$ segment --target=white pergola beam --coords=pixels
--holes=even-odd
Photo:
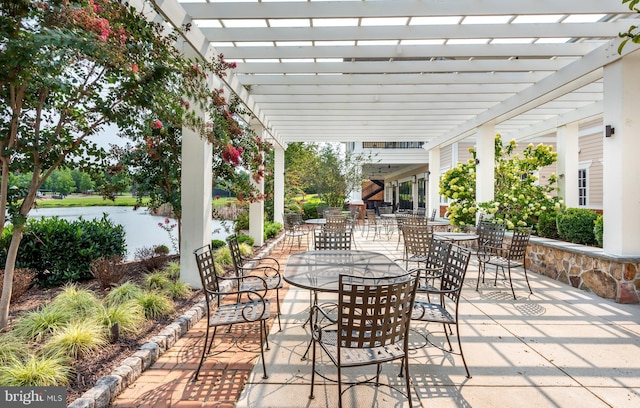
[[[538,0],[534,2],[510,2],[502,0],[485,0],[481,2],[470,0],[447,1],[439,0],[394,0],[391,8],[388,3],[371,1],[365,2],[287,2],[219,3],[213,5],[208,3],[183,1],[183,6],[188,13],[201,19],[234,19],[265,18],[292,19],[312,17],[316,18],[380,17],[427,16],[459,16],[464,9],[464,14],[482,16],[528,14],[577,14],[600,13],[611,14],[630,13],[627,7],[617,1],[589,0]]]

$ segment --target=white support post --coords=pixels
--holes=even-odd
[[[428,190],[427,194],[428,198],[428,215],[432,214],[434,208],[439,216],[440,212],[440,198],[439,191],[440,169],[441,164],[440,157],[440,147],[436,147],[429,150],[428,185]]]
[[[259,200],[249,204],[249,234],[254,240],[254,246],[262,246],[264,242],[264,200]],[[250,183],[262,194],[264,194],[264,178],[257,182],[251,178]],[[264,128],[259,124],[253,124],[251,127],[252,129],[258,137],[263,138]]]
[[[284,203],[285,191],[284,187],[285,183],[285,165],[284,167],[285,159],[285,152],[284,148],[278,145],[274,145],[274,177],[273,175],[274,182],[274,222],[284,223],[283,217],[284,211]]]
[[[180,279],[195,288],[202,287],[196,263],[192,251],[211,242],[212,232],[212,146],[195,132],[185,127],[183,131],[182,150],[182,163],[189,163],[182,166],[181,183],[182,223],[180,269]]]
[[[640,94],[640,51],[636,51],[604,67],[604,128],[603,164],[604,170],[603,179],[604,251],[619,256],[640,256],[640,187],[640,161],[637,156],[640,151],[640,118],[637,112],[637,101]],[[606,126],[610,126],[610,137],[606,136]]]
[[[476,200],[477,204],[488,202],[494,200],[495,156],[495,129],[493,125],[486,124],[477,128],[476,139]]]
[[[578,184],[579,152],[578,127],[578,123],[572,123],[561,127],[557,131],[557,140],[558,162],[557,162],[559,194],[563,199],[567,207],[578,207]]]

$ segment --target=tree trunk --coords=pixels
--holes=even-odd
[[[0,299],[0,331],[9,325],[9,314],[10,300],[12,291],[13,281],[17,252],[23,235],[24,225],[14,227],[14,229],[10,245],[8,250],[4,272],[3,290]]]

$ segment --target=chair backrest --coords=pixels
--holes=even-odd
[[[379,207],[378,208],[378,213],[382,215],[383,214],[391,214],[393,211],[393,207],[389,206],[381,206]]]
[[[314,230],[314,246],[315,250],[350,250],[352,239],[350,231],[336,232],[329,232],[322,230]]]
[[[215,265],[213,252],[211,249],[210,245],[205,245],[193,251],[195,256],[198,269],[203,289],[205,294],[205,298],[207,305],[207,311],[210,311],[219,301],[220,297],[215,294],[220,292],[218,277]]]
[[[431,242],[432,235],[425,226],[417,225],[412,225],[407,223],[408,219],[404,220],[402,228],[405,248],[405,252],[408,254],[417,255],[427,255],[429,250],[429,246]]]
[[[425,217],[426,215],[426,208],[422,207],[418,207],[415,211],[415,216],[420,217]]]
[[[285,230],[289,230],[289,231],[293,230],[299,226],[302,222],[302,218],[300,213],[285,213],[283,216],[283,221]]]
[[[510,244],[509,243],[507,257],[511,260],[524,260],[531,233],[531,229],[530,226],[525,228],[517,228],[513,233]]]
[[[434,221],[437,213],[437,210],[434,208],[432,211],[430,218],[431,221]]]
[[[239,276],[243,263],[242,255],[240,250],[239,243],[236,235],[230,235],[226,240],[230,251],[233,264],[236,274],[236,276]]]
[[[367,209],[366,212],[366,217],[369,224],[375,224],[376,222],[376,214],[374,209]]]
[[[418,273],[410,273],[398,277],[388,278],[367,278],[344,275],[339,275],[338,324],[338,347],[353,348],[369,348],[393,344],[402,341],[406,342],[412,309],[419,277]]]
[[[431,236],[429,238],[427,256],[426,262],[424,262],[424,266],[427,271],[425,273],[429,274],[428,270],[434,271],[439,270],[443,270],[448,260],[449,254],[452,244],[445,240],[441,240]],[[439,273],[434,272],[434,276]]]
[[[426,229],[428,225],[428,219],[424,217],[408,217],[404,220],[403,221],[403,225],[412,226],[418,226],[422,227]]]
[[[502,245],[505,233],[506,228],[505,224],[500,224],[487,221],[483,221],[478,224],[477,232],[478,236],[478,250],[482,251],[484,247],[496,248],[500,248]]]
[[[441,290],[447,292],[443,295],[448,297],[457,304],[459,300],[460,294],[468,266],[471,254],[471,252],[467,249],[458,245],[452,244],[448,255],[443,274],[441,278]]]
[[[348,220],[340,215],[341,216],[333,216],[326,218],[326,221],[322,229],[326,232],[339,233],[343,233],[347,231]]]

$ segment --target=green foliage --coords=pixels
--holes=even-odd
[[[0,366],[6,365],[15,359],[23,359],[27,357],[27,351],[24,340],[19,337],[13,332],[8,332],[6,333],[0,334]]]
[[[212,249],[217,249],[226,246],[226,242],[224,240],[216,239],[212,239],[211,244]]]
[[[179,279],[180,275],[180,264],[177,262],[170,262],[166,264],[162,270],[162,272],[166,274],[170,279],[175,280]]]
[[[214,256],[214,261],[219,264],[224,265],[232,265],[232,259],[230,249],[227,247],[222,247],[215,251]]]
[[[460,163],[445,173],[440,180],[440,194],[450,200],[448,209],[452,226],[474,225],[477,211],[493,214],[498,221],[505,223],[510,230],[518,226],[528,226],[535,225],[541,213],[560,208],[560,198],[551,195],[555,190],[556,178],[553,174],[545,185],[538,183],[537,170],[552,164],[557,160],[557,153],[553,152],[551,146],[540,144],[536,146],[529,144],[521,154],[513,154],[517,146],[514,140],[505,145],[498,133],[495,138],[495,172],[494,201],[477,204],[475,200],[476,178],[475,149],[469,149],[473,156],[467,163]]]
[[[91,262],[102,257],[123,256],[126,251],[125,233],[123,226],[115,224],[104,214],[102,219],[69,221],[58,217],[44,217],[40,219],[30,219],[27,224],[21,246],[18,251],[18,267],[30,268],[36,271],[38,283],[43,286],[49,286],[91,278]],[[5,229],[1,242],[0,263],[5,263],[13,229],[9,227]]]
[[[597,246],[602,247],[603,247],[603,227],[604,229],[603,220],[603,215],[599,214],[594,223],[594,231],[593,229],[594,234],[597,244]]]
[[[137,297],[137,301],[143,310],[145,317],[152,318],[164,317],[170,315],[174,310],[174,305],[171,299],[164,293],[145,291]]]
[[[169,285],[171,281],[167,274],[161,271],[157,272],[151,273],[145,275],[143,279],[144,281],[144,287],[149,290],[153,290],[162,291],[166,289]]]
[[[105,327],[92,320],[73,321],[68,325],[55,331],[47,341],[44,346],[44,351],[48,354],[56,355],[57,354],[65,355],[72,358],[77,359],[103,348],[108,344],[108,340],[105,334]]]
[[[121,305],[136,300],[139,296],[143,294],[143,289],[135,283],[131,282],[126,282],[113,289],[106,295],[104,300],[107,305]]]
[[[234,229],[236,233],[238,233],[243,230],[248,230],[249,228],[249,213],[247,212],[238,212],[237,216],[235,220]]]
[[[539,215],[538,219],[537,228],[537,234],[542,237],[553,239],[558,239],[559,237],[556,224],[557,214],[556,212],[544,212]]]
[[[10,365],[0,366],[0,383],[4,386],[64,386],[68,384],[72,373],[72,367],[67,364],[67,358],[60,355],[33,355],[23,360],[19,359],[13,360]]]
[[[564,240],[575,243],[589,245],[596,245],[596,239],[594,233],[594,227],[598,214],[591,210],[583,208],[568,208],[558,213],[557,218],[557,227],[560,237]]]
[[[59,305],[49,304],[37,310],[28,312],[20,317],[14,326],[14,331],[17,336],[30,340],[39,341],[56,330],[62,328],[72,320],[73,316],[68,309],[64,308]]]
[[[177,280],[179,281],[171,281],[165,289],[165,291],[171,298],[175,299],[187,297],[192,293],[192,289],[190,285],[184,282]]]
[[[241,243],[240,245],[239,243],[239,248],[240,252],[243,257],[250,257],[253,253],[253,247],[246,243]]]
[[[251,247],[253,246],[255,241],[253,237],[247,234],[241,234],[237,236],[238,243],[241,244],[246,244]]]
[[[325,207],[329,206],[325,203],[320,201],[308,201],[303,203],[302,207],[303,213],[303,217],[306,219],[322,218],[324,216],[318,213],[318,207]]]
[[[104,307],[98,317],[99,322],[106,328],[110,328],[114,325],[118,323],[120,334],[130,334],[134,335],[138,333],[142,324],[145,320],[144,312],[141,305],[133,300],[132,301],[108,305]]]
[[[66,312],[75,319],[84,319],[94,317],[101,308],[101,303],[94,292],[84,289],[80,289],[74,284],[67,284],[64,288],[55,298],[51,304],[52,306],[57,307]]]
[[[282,229],[283,227],[281,223],[273,222],[265,222],[264,231],[264,239],[267,240],[276,237]]]
[[[631,25],[627,32],[617,34],[619,37],[624,39],[620,44],[617,51],[620,55],[623,49],[629,40],[635,43],[640,43],[640,33],[637,25]],[[640,14],[640,10],[637,6],[640,0],[622,0],[622,4],[628,3],[628,10],[635,11]]]

